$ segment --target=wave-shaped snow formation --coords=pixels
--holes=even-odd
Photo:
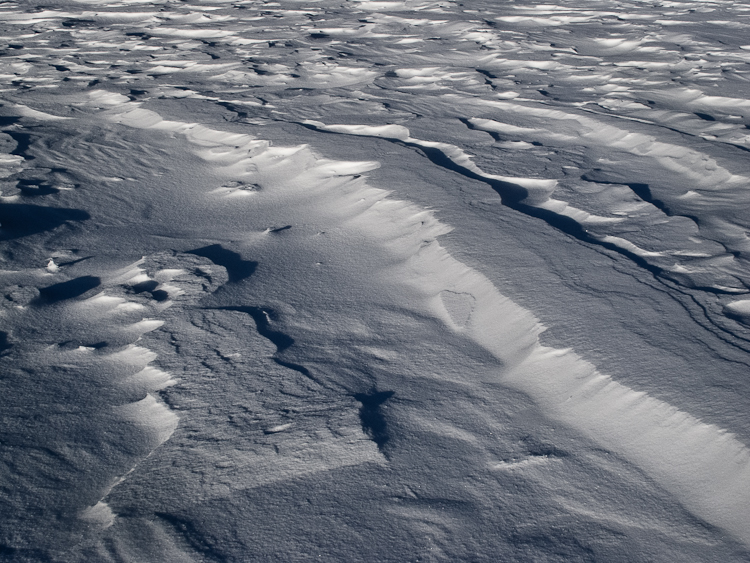
[[[418,307],[441,319],[447,326],[480,344],[503,364],[497,379],[530,395],[553,418],[582,432],[604,447],[630,460],[672,493],[695,514],[750,543],[746,522],[750,517],[750,450],[730,433],[605,376],[570,350],[559,350],[540,345],[538,337],[544,328],[533,315],[499,293],[487,278],[453,258],[435,239],[452,230],[437,220],[433,213],[389,196],[389,192],[350,179],[374,168],[376,163],[320,160],[308,147],[273,147],[248,135],[230,134],[195,124],[164,120],[153,111],[131,108],[132,104],[124,103],[106,114],[110,120],[133,127],[178,132],[200,147],[197,153],[205,160],[221,167],[225,174],[270,186],[273,198],[281,198],[290,216],[325,217],[325,224],[362,235],[388,251],[392,265],[370,282],[393,286],[394,306],[406,293],[409,307]],[[406,128],[391,126],[374,130],[364,127],[312,125],[338,132],[387,136],[411,142]],[[541,184],[538,180],[502,178],[522,186]],[[455,150],[450,159],[472,167],[466,156]],[[458,303],[455,297],[446,299],[445,294],[470,298],[470,313],[465,300]]]
[[[298,560],[357,561],[748,560],[750,533],[749,325],[748,206],[750,123],[746,5],[736,2],[567,2],[316,1],[144,3],[140,0],[62,0],[51,7],[9,2],[0,7],[0,264],[0,386],[4,405],[0,455],[0,557],[12,561],[182,561]]]
[[[678,497],[687,507],[707,520],[728,530],[746,542],[750,542],[746,523],[750,517],[750,449],[725,430],[702,421],[664,402],[627,387],[602,374],[570,350],[559,350],[539,345],[538,336],[544,329],[531,314],[500,294],[486,278],[452,258],[434,239],[445,232],[439,223],[430,224],[423,211],[405,203],[385,199],[386,191],[371,200],[373,206],[349,221],[398,252],[404,262],[388,274],[399,283],[409,284],[447,325],[464,332],[503,362],[504,368],[499,380],[527,393],[542,405],[550,416],[585,433],[602,446],[631,460]],[[441,296],[447,291],[472,297],[476,304],[464,327],[456,327],[456,313],[452,313]],[[397,224],[392,230],[384,228],[385,221]],[[402,234],[410,228],[415,230],[408,237]],[[388,240],[395,234],[401,235],[397,240]]]

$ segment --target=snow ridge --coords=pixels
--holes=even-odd
[[[9,349],[1,360],[9,377],[4,380],[9,403],[15,410],[25,403],[30,415],[55,430],[51,434],[41,433],[24,438],[10,430],[8,438],[18,440],[14,460],[4,459],[5,469],[24,459],[31,469],[41,462],[34,451],[46,451],[47,462],[59,474],[48,477],[67,485],[43,496],[37,491],[46,489],[45,476],[31,472],[21,480],[10,472],[3,477],[15,483],[13,499],[5,516],[16,520],[15,527],[22,532],[22,543],[5,535],[2,544],[22,552],[40,551],[51,553],[65,552],[71,530],[106,528],[113,524],[115,516],[105,501],[108,493],[145,457],[172,435],[179,418],[159,399],[158,392],[174,382],[169,375],[150,365],[157,355],[136,343],[144,334],[159,329],[163,322],[152,317],[163,305],[130,293],[133,281],[145,277],[139,263],[96,277],[88,275],[70,277],[81,268],[72,255],[55,255],[44,269],[2,273],[5,298],[2,316],[13,325]],[[38,528],[47,530],[45,537],[38,537],[32,524],[39,519],[47,521]],[[60,418],[74,398],[77,413]],[[34,399],[26,395],[30,384],[41,386]],[[39,503],[30,517],[22,506]],[[61,387],[55,376],[64,373],[68,384]],[[83,432],[90,436],[78,444],[75,437]],[[92,444],[108,454],[91,451]],[[29,381],[19,377],[25,373]]]
[[[488,350],[503,363],[502,382],[526,393],[541,404],[550,416],[582,432],[604,447],[629,459],[676,496],[694,513],[750,544],[750,535],[744,523],[750,519],[750,492],[746,486],[750,479],[750,449],[730,433],[714,425],[706,423],[664,402],[627,387],[602,374],[570,350],[559,350],[541,346],[537,337],[544,329],[533,316],[499,293],[489,280],[454,259],[433,239],[443,232],[439,223],[425,219],[425,212],[405,203],[387,199],[386,191],[376,203],[350,220],[351,224],[398,250],[403,263],[391,272],[393,279],[419,293],[435,315],[453,329],[462,332]],[[456,326],[456,314],[447,309],[444,297],[445,292],[471,296],[476,303],[464,327]],[[386,216],[401,237],[391,241],[383,226]],[[421,228],[414,225],[419,217]]]
[[[356,560],[748,560],[748,530],[748,350],[750,318],[750,257],[747,5],[740,2],[562,2],[318,1],[145,3],[141,0],[65,0],[53,7],[6,3],[0,6],[0,129],[0,319],[0,388],[4,401],[0,480],[0,556],[15,561],[145,561]]]
[[[389,197],[389,192],[358,182],[331,181],[336,178],[346,179],[376,166],[372,163],[331,162],[318,158],[307,147],[274,147],[245,135],[223,133],[200,125],[164,121],[154,112],[131,108],[128,102],[108,117],[126,125],[181,132],[199,147],[199,155],[233,174],[242,169],[254,179],[267,177],[277,168],[275,155],[283,156],[288,172],[283,175],[287,181],[276,185],[274,191],[292,208],[301,204],[294,200],[301,198],[316,211],[333,217],[334,223],[366,235],[396,258],[396,264],[384,275],[400,294],[405,286],[422,299],[423,306],[450,328],[467,336],[492,353],[505,366],[499,380],[532,396],[558,421],[577,429],[605,447],[626,457],[680,499],[691,511],[750,544],[750,538],[743,523],[749,518],[750,494],[744,485],[750,478],[750,450],[729,433],[651,397],[616,382],[568,350],[557,350],[540,346],[538,336],[545,328],[528,312],[500,294],[487,278],[457,261],[435,240],[451,230],[436,220],[431,212]],[[363,126],[327,126],[317,123],[307,123],[317,128],[347,133],[377,135],[443,151],[451,161],[472,171],[478,170],[465,153],[440,143],[427,143],[412,139],[405,128],[393,126],[371,130]],[[468,296],[475,302],[471,314],[458,323],[454,306],[446,307],[445,292]],[[281,351],[293,342],[289,336],[268,332],[266,313],[260,309],[246,310]],[[501,178],[502,183],[512,180],[519,186],[546,189],[555,184],[549,181]],[[307,181],[294,180],[304,171]]]
[[[744,524],[749,517],[750,495],[744,485],[750,478],[750,450],[729,433],[713,425],[707,424],[667,404],[624,386],[601,374],[570,351],[556,350],[539,346],[538,335],[544,329],[532,315],[498,293],[486,278],[453,259],[434,239],[450,230],[435,220],[431,213],[388,197],[388,192],[364,186],[338,195],[341,219],[346,227],[361,231],[399,257],[402,263],[391,273],[396,285],[407,284],[412,291],[420,293],[426,305],[449,326],[464,333],[494,354],[506,366],[500,380],[527,393],[546,407],[555,418],[582,431],[605,447],[627,457],[676,495],[695,513],[750,543]],[[245,162],[255,162],[258,171],[263,172],[264,153],[257,153],[247,161],[231,157],[237,136],[224,140],[225,134],[192,125],[202,136],[227,147],[226,151],[214,149],[209,158],[221,158],[225,166],[235,169]],[[447,310],[442,295],[447,291],[470,296],[477,304],[463,327],[456,326],[455,315]],[[322,163],[315,167],[318,174],[348,174],[352,165]],[[146,113],[127,112],[116,119],[141,127]],[[337,188],[321,186],[312,190],[320,199],[329,199]],[[450,160],[460,159],[467,166],[468,157],[455,151]],[[540,181],[520,180],[517,185],[547,185]],[[166,124],[158,128],[185,129],[186,125]],[[286,155],[296,154],[289,149],[266,149]],[[413,141],[403,130],[395,131],[406,142]],[[375,134],[394,135],[393,128]],[[370,132],[360,127],[352,127],[359,134]],[[332,130],[350,130],[345,126],[332,126]],[[347,201],[359,201],[355,207],[347,205]],[[252,140],[252,147],[264,145]]]
[[[739,279],[741,287],[721,285],[717,283],[706,285],[703,269],[687,268],[675,260],[676,252],[646,251],[625,238],[595,232],[603,227],[621,222],[625,218],[597,216],[551,197],[559,183],[555,180],[511,177],[486,173],[472,161],[472,157],[458,147],[446,143],[426,141],[411,137],[408,128],[399,125],[377,126],[355,125],[328,125],[318,121],[306,120],[300,124],[318,131],[351,135],[376,137],[420,149],[432,163],[472,179],[485,182],[500,195],[504,205],[545,222],[564,233],[584,242],[618,252],[657,277],[664,277],[690,288],[716,293],[740,294],[746,291],[744,283],[745,275],[734,263],[711,275],[723,277],[728,274]],[[748,178],[733,176],[703,155],[673,145],[657,142],[653,138],[610,127],[603,127],[593,120],[556,110],[538,109],[502,102],[484,102],[511,113],[521,111],[537,117],[580,122],[585,136],[596,136],[596,142],[643,155],[654,154],[657,161],[667,169],[692,179],[700,179],[701,185],[715,189],[724,184],[723,189],[740,190],[750,182]],[[469,118],[464,121],[471,128],[492,133],[523,133],[532,138],[556,137],[540,129],[524,129],[487,119]],[[713,230],[714,236],[730,250],[740,234],[744,238],[744,230],[726,225],[722,230]],[[704,165],[715,177],[706,177],[693,170],[696,162],[706,161]],[[710,225],[712,218],[701,216],[699,211],[686,209],[680,212],[691,217],[696,213]],[[649,197],[646,201],[656,206],[664,204]],[[576,132],[566,140],[572,141],[582,133]],[[703,226],[704,230],[709,231],[711,226]]]

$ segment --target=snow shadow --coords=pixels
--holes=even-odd
[[[90,219],[90,215],[85,211],[78,209],[44,207],[30,204],[1,204],[0,209],[0,240],[11,240],[35,234],[51,231],[69,221],[82,221]]]
[[[100,278],[93,276],[83,276],[68,281],[55,284],[39,290],[40,295],[39,302],[52,303],[74,298],[80,296],[93,289],[99,286],[101,282]]]
[[[8,341],[8,333],[0,330],[0,356],[6,355],[7,350],[13,347]]]
[[[151,294],[152,298],[158,302],[163,302],[169,299],[169,293],[163,290],[157,289],[160,284],[154,280],[148,280],[134,285],[131,287],[131,291],[136,294],[147,292]]]
[[[188,253],[207,258],[216,264],[225,268],[227,272],[229,283],[235,283],[250,277],[256,270],[258,263],[254,261],[250,261],[242,259],[241,255],[235,252],[226,249],[219,244],[215,244],[189,251]]]
[[[271,320],[276,316],[273,310],[250,306],[228,306],[217,308],[221,310],[237,311],[250,315],[255,322],[258,333],[276,346],[276,352],[272,358],[275,363],[303,374],[308,378],[312,378],[311,374],[308,369],[300,365],[280,359],[278,355],[282,353],[294,344],[294,339],[290,336],[282,332],[274,330],[270,327]]]
[[[357,393],[353,395],[354,399],[361,403],[361,407],[359,413],[363,431],[369,436],[381,451],[390,438],[387,423],[381,409],[382,405],[396,393],[393,391],[380,391],[373,390],[368,393]]]
[[[32,179],[22,179],[17,181],[17,187],[23,196],[28,197],[37,197],[55,194],[61,191],[42,180]]]
[[[12,138],[17,144],[16,148],[9,153],[13,155],[22,156],[27,160],[33,160],[35,157],[26,153],[32,143],[32,136],[31,134],[18,131],[7,130],[3,132]],[[10,124],[15,123],[19,118],[2,118],[5,119],[11,119]],[[4,125],[8,122],[0,122],[0,125]]]

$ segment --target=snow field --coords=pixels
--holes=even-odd
[[[747,308],[747,168],[746,6],[735,2],[650,5],[629,2],[545,5],[429,2],[185,2],[179,5],[127,1],[71,2],[50,8],[23,3],[1,6],[0,204],[4,325],[0,340],[4,398],[0,553],[11,561],[479,560],[740,561],[748,559]]]

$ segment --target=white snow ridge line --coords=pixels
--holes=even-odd
[[[402,224],[386,230],[398,230],[412,239],[410,245],[399,241],[398,248],[410,247],[415,254],[403,264],[394,279],[408,283],[414,291],[423,292],[433,311],[455,330],[463,332],[505,363],[506,368],[501,381],[527,394],[540,405],[548,416],[578,430],[605,448],[622,456],[639,467],[668,491],[675,495],[686,508],[706,521],[726,530],[750,546],[750,486],[750,450],[727,431],[702,421],[664,402],[627,387],[602,374],[572,351],[543,347],[537,337],[545,329],[532,314],[499,293],[487,278],[456,260],[435,241],[426,245],[424,241],[447,231],[431,214],[411,204],[386,199],[387,213],[375,205],[351,221],[374,238],[387,238],[383,226],[390,223]],[[444,297],[445,291],[473,297],[475,303],[464,329],[456,319],[456,313],[447,309]],[[404,224],[414,223],[417,218],[423,223],[422,229],[405,229]]]
[[[153,393],[173,383],[168,374],[150,365],[158,355],[148,348],[134,344],[130,344],[122,349],[106,356],[107,361],[129,367],[131,374],[123,381],[145,394],[145,398],[114,408],[120,418],[136,426],[145,438],[147,447],[125,472],[116,476],[103,492],[100,501],[79,513],[79,519],[106,528],[114,524],[116,516],[105,500],[113,488],[125,480],[144,458],[148,457],[173,434],[179,423],[179,416]],[[134,323],[123,324],[117,317],[118,312],[146,312],[149,308],[123,297],[110,295],[106,290],[72,306],[82,318],[86,318],[89,323],[114,323],[120,326],[121,332],[128,333],[139,340],[141,335],[155,330],[163,325],[163,321],[145,317]],[[145,276],[141,266],[142,259],[110,275],[108,286],[121,290],[127,283]]]
[[[620,454],[633,462],[678,498],[685,507],[705,520],[730,532],[745,543],[750,544],[750,529],[746,526],[750,519],[750,450],[730,433],[714,425],[708,424],[666,403],[617,383],[571,353],[540,346],[520,368],[511,374],[508,382],[533,396],[553,417],[582,431],[604,447]]]
[[[178,426],[179,417],[162,402],[158,401],[150,392],[145,398],[139,401],[120,407],[120,411],[126,419],[131,420],[142,428],[150,435],[153,442],[153,449],[166,442]]]
[[[694,514],[750,545],[750,486],[750,450],[727,431],[704,422],[664,402],[615,382],[571,351],[542,347],[537,336],[545,329],[532,314],[498,292],[488,278],[453,258],[435,239],[451,229],[438,221],[432,213],[407,202],[388,198],[388,192],[360,182],[338,194],[339,185],[322,183],[314,187],[321,201],[337,200],[338,209],[327,208],[325,212],[336,214],[347,228],[357,229],[401,258],[386,282],[407,287],[424,298],[423,305],[453,329],[476,341],[506,365],[500,381],[531,396],[550,417],[575,429],[643,470]],[[251,137],[212,130],[201,125],[165,120],[151,110],[131,109],[136,104],[113,102],[114,109],[105,113],[108,119],[133,127],[178,132],[203,149],[202,158],[221,162],[230,171],[241,162],[261,162],[272,154],[297,155],[301,166],[322,176],[353,173],[341,162],[342,171],[331,170],[306,147],[279,148]],[[345,133],[409,139],[406,128],[390,126],[369,131],[357,126]],[[446,305],[445,292],[467,296],[470,312],[457,310],[455,304]],[[170,422],[149,405],[142,405],[147,419],[166,430]],[[450,154],[464,166],[472,166],[466,154]],[[206,151],[205,147],[226,146],[226,150]],[[365,171],[373,168],[369,163],[360,163]],[[309,122],[322,130],[321,123]]]

